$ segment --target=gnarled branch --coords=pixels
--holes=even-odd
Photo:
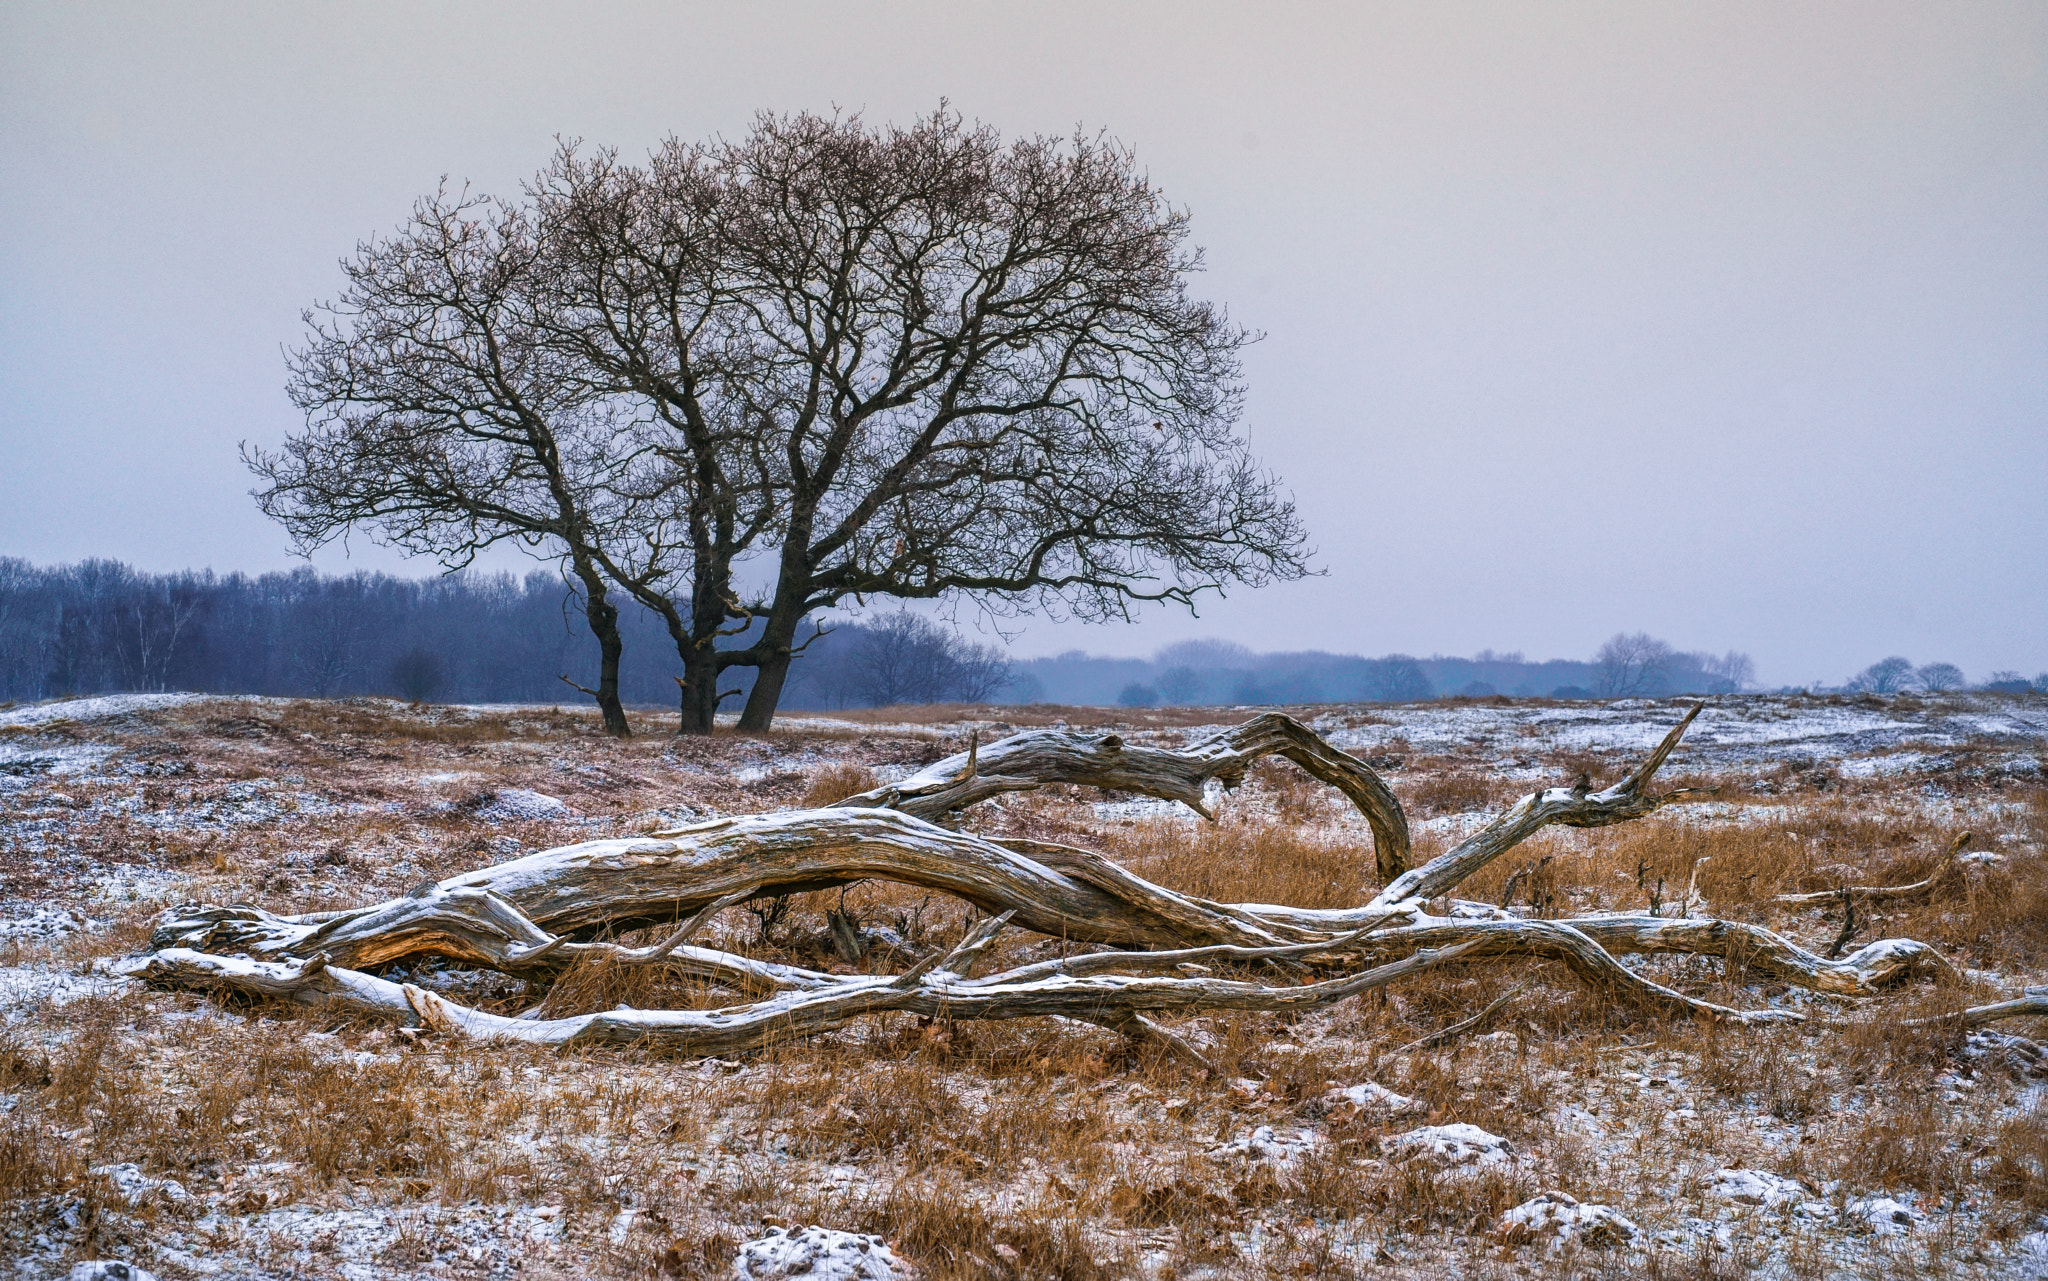
[[[1630,776],[1604,790],[1550,788],[1525,798],[1451,851],[1408,870],[1408,830],[1397,800],[1372,771],[1287,716],[1263,715],[1181,752],[1129,746],[1116,736],[1035,730],[940,762],[907,780],[825,809],[718,820],[645,837],[583,842],[431,883],[402,898],[353,910],[280,917],[252,907],[187,904],[166,913],[132,972],[153,982],[279,995],[460,1033],[550,1043],[647,1040],[684,1053],[722,1054],[831,1030],[872,1012],[899,1010],[956,1018],[1067,1017],[1115,1029],[1200,1063],[1197,1051],[1146,1016],[1164,1011],[1312,1009],[1452,960],[1555,959],[1590,987],[1667,1013],[1751,1024],[1805,1021],[1795,1011],[1738,1009],[1690,996],[1630,971],[1616,955],[1658,952],[1722,957],[1732,977],[1750,975],[1857,998],[1917,977],[1961,981],[1937,952],[1912,940],[1881,940],[1839,960],[1821,957],[1762,927],[1737,922],[1618,915],[1562,920],[1454,920],[1431,916],[1426,906],[1548,824],[1596,827],[1643,817],[1686,793],[1653,793],[1651,781],[1700,710],[1694,706]],[[934,823],[990,796],[1059,781],[1104,786],[1184,801],[1203,813],[1207,782],[1236,786],[1254,759],[1280,754],[1349,795],[1370,823],[1387,885],[1361,907],[1338,909],[1218,903],[1159,887],[1091,851],[1020,838],[985,838]],[[754,898],[828,888],[872,877],[943,891],[991,914],[954,948],[896,975],[837,975],[763,962],[687,943],[717,910]],[[583,957],[671,968],[761,999],[713,1011],[616,1011],[557,1020],[489,1015],[363,971],[428,953],[535,978]],[[1124,949],[1027,964],[981,980],[968,973],[999,931],[1010,924],[1077,942]],[[1185,975],[1202,961],[1331,974],[1295,987]],[[629,949],[597,937],[609,931],[681,923],[658,945]],[[2023,1001],[1978,1008],[1984,1020],[2034,1011]]]

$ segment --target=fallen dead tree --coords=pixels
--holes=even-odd
[[[1595,992],[1676,1016],[1701,1016],[1742,1024],[1804,1021],[1798,1011],[1734,1009],[1652,982],[1615,959],[1630,952],[1717,956],[1732,974],[1792,984],[1833,996],[1869,997],[1914,978],[1961,981],[1935,950],[1908,939],[1879,940],[1840,960],[1819,956],[1758,925],[1710,919],[1609,915],[1567,919],[1462,919],[1429,910],[1474,874],[1549,824],[1594,828],[1641,818],[1689,793],[1653,791],[1654,777],[1699,711],[1695,706],[1631,774],[1607,788],[1548,788],[1525,797],[1456,847],[1420,866],[1409,866],[1409,830],[1397,799],[1373,770],[1290,718],[1268,714],[1181,752],[1127,745],[1118,735],[1033,731],[940,762],[915,776],[823,809],[720,820],[641,837],[573,844],[417,887],[409,896],[346,911],[280,916],[249,906],[182,905],[163,916],[148,952],[125,963],[130,974],[161,985],[272,996],[455,1034],[546,1043],[645,1042],[684,1054],[725,1054],[828,1032],[875,1013],[900,1011],[962,1020],[1062,1016],[1157,1042],[1193,1062],[1201,1055],[1148,1016],[1160,1013],[1316,1009],[1450,962],[1555,960]],[[1106,786],[1179,801],[1212,816],[1211,783],[1234,788],[1256,758],[1278,754],[1349,796],[1371,828],[1385,887],[1356,909],[1214,902],[1158,887],[1089,850],[1025,840],[981,837],[942,826],[982,799],[1056,782]],[[989,914],[952,950],[891,975],[835,974],[766,962],[688,943],[717,910],[753,899],[840,886],[872,878],[949,894]],[[487,1014],[368,971],[432,955],[545,983],[578,957],[673,968],[747,998],[715,1010],[619,1010],[561,1019]],[[1027,964],[978,980],[970,972],[997,933],[1008,926],[1111,949]],[[663,942],[627,949],[603,937],[642,927],[666,927]],[[2008,1002],[1964,1012],[1966,1022],[2020,1016],[2033,1006]],[[1189,973],[1207,962],[1230,964],[1270,982]]]

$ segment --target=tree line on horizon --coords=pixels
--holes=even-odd
[[[321,698],[379,695],[419,702],[554,703],[576,699],[598,658],[575,585],[546,570],[524,575],[467,572],[415,580],[373,572],[324,577],[308,567],[286,573],[214,575],[211,571],[151,574],[108,559],[47,568],[0,556],[0,701],[14,702],[113,692],[183,691]],[[826,708],[936,701],[989,701],[1010,681],[1011,666],[998,650],[971,643],[928,619],[905,613],[836,626],[819,640],[791,681],[784,701],[797,708]],[[660,616],[638,607],[619,612],[621,698],[635,706],[673,706],[680,670]]]
[[[422,702],[553,703],[571,700],[597,660],[575,584],[544,570],[523,576],[469,572],[415,579],[366,572],[326,577],[309,568],[271,574],[147,573],[107,559],[50,568],[0,556],[0,701],[34,701],[71,695],[163,690],[317,697],[380,695]],[[822,710],[923,703],[1122,705],[1287,705],[1329,702],[1407,702],[1449,697],[1602,698],[1724,693],[1752,686],[1755,672],[1744,654],[1684,653],[1641,633],[1617,635],[1589,660],[1528,661],[1521,653],[1480,652],[1470,657],[1263,652],[1219,640],[1180,641],[1146,659],[1106,657],[1079,651],[1020,661],[926,616],[900,610],[806,626],[813,639],[791,669],[784,701],[791,708]],[[621,695],[634,707],[672,706],[680,670],[659,615],[637,607],[621,611]],[[1838,688],[1883,693],[1961,689],[1966,682],[1954,666],[1890,658],[1870,666]],[[2001,671],[1982,687],[2020,693],[2038,686],[2015,673]]]

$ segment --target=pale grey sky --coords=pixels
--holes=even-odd
[[[98,5],[13,2],[0,19],[0,553],[45,562],[109,555],[151,568],[273,569],[296,563],[247,497],[236,441],[275,442],[294,425],[280,355],[358,237],[388,228],[443,175],[510,193],[564,134],[641,151],[662,136],[740,132],[756,109],[847,108],[904,121],[943,98],[1010,133],[1104,128],[1131,144],[1168,194],[1191,208],[1211,265],[1203,289],[1268,336],[1250,355],[1252,440],[1295,490],[1329,575],[1121,628],[1029,626],[1017,649],[1135,653],[1198,634],[1274,648],[1584,656],[1616,629],[1647,629],[1683,647],[1750,649],[1768,682],[1835,680],[1885,654],[2036,672],[2048,656],[2048,4],[1536,4]],[[353,564],[430,573],[359,542]]]

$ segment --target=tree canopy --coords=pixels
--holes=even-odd
[[[1201,263],[1185,211],[1167,202],[1126,149],[1103,137],[1004,139],[943,109],[906,127],[871,127],[858,117],[761,116],[739,141],[665,142],[641,165],[565,143],[517,202],[437,195],[393,238],[358,248],[343,299],[322,309],[292,374],[309,425],[277,454],[254,453],[265,508],[309,542],[361,525],[406,547],[459,561],[487,542],[520,536],[565,560],[594,601],[615,586],[663,616],[683,663],[682,728],[709,730],[726,668],[756,668],[741,727],[768,726],[809,616],[853,601],[970,596],[990,611],[1049,609],[1091,619],[1127,616],[1137,602],[1194,603],[1200,593],[1306,573],[1303,533],[1291,502],[1237,431],[1244,395],[1239,352],[1252,336],[1188,288]]]

